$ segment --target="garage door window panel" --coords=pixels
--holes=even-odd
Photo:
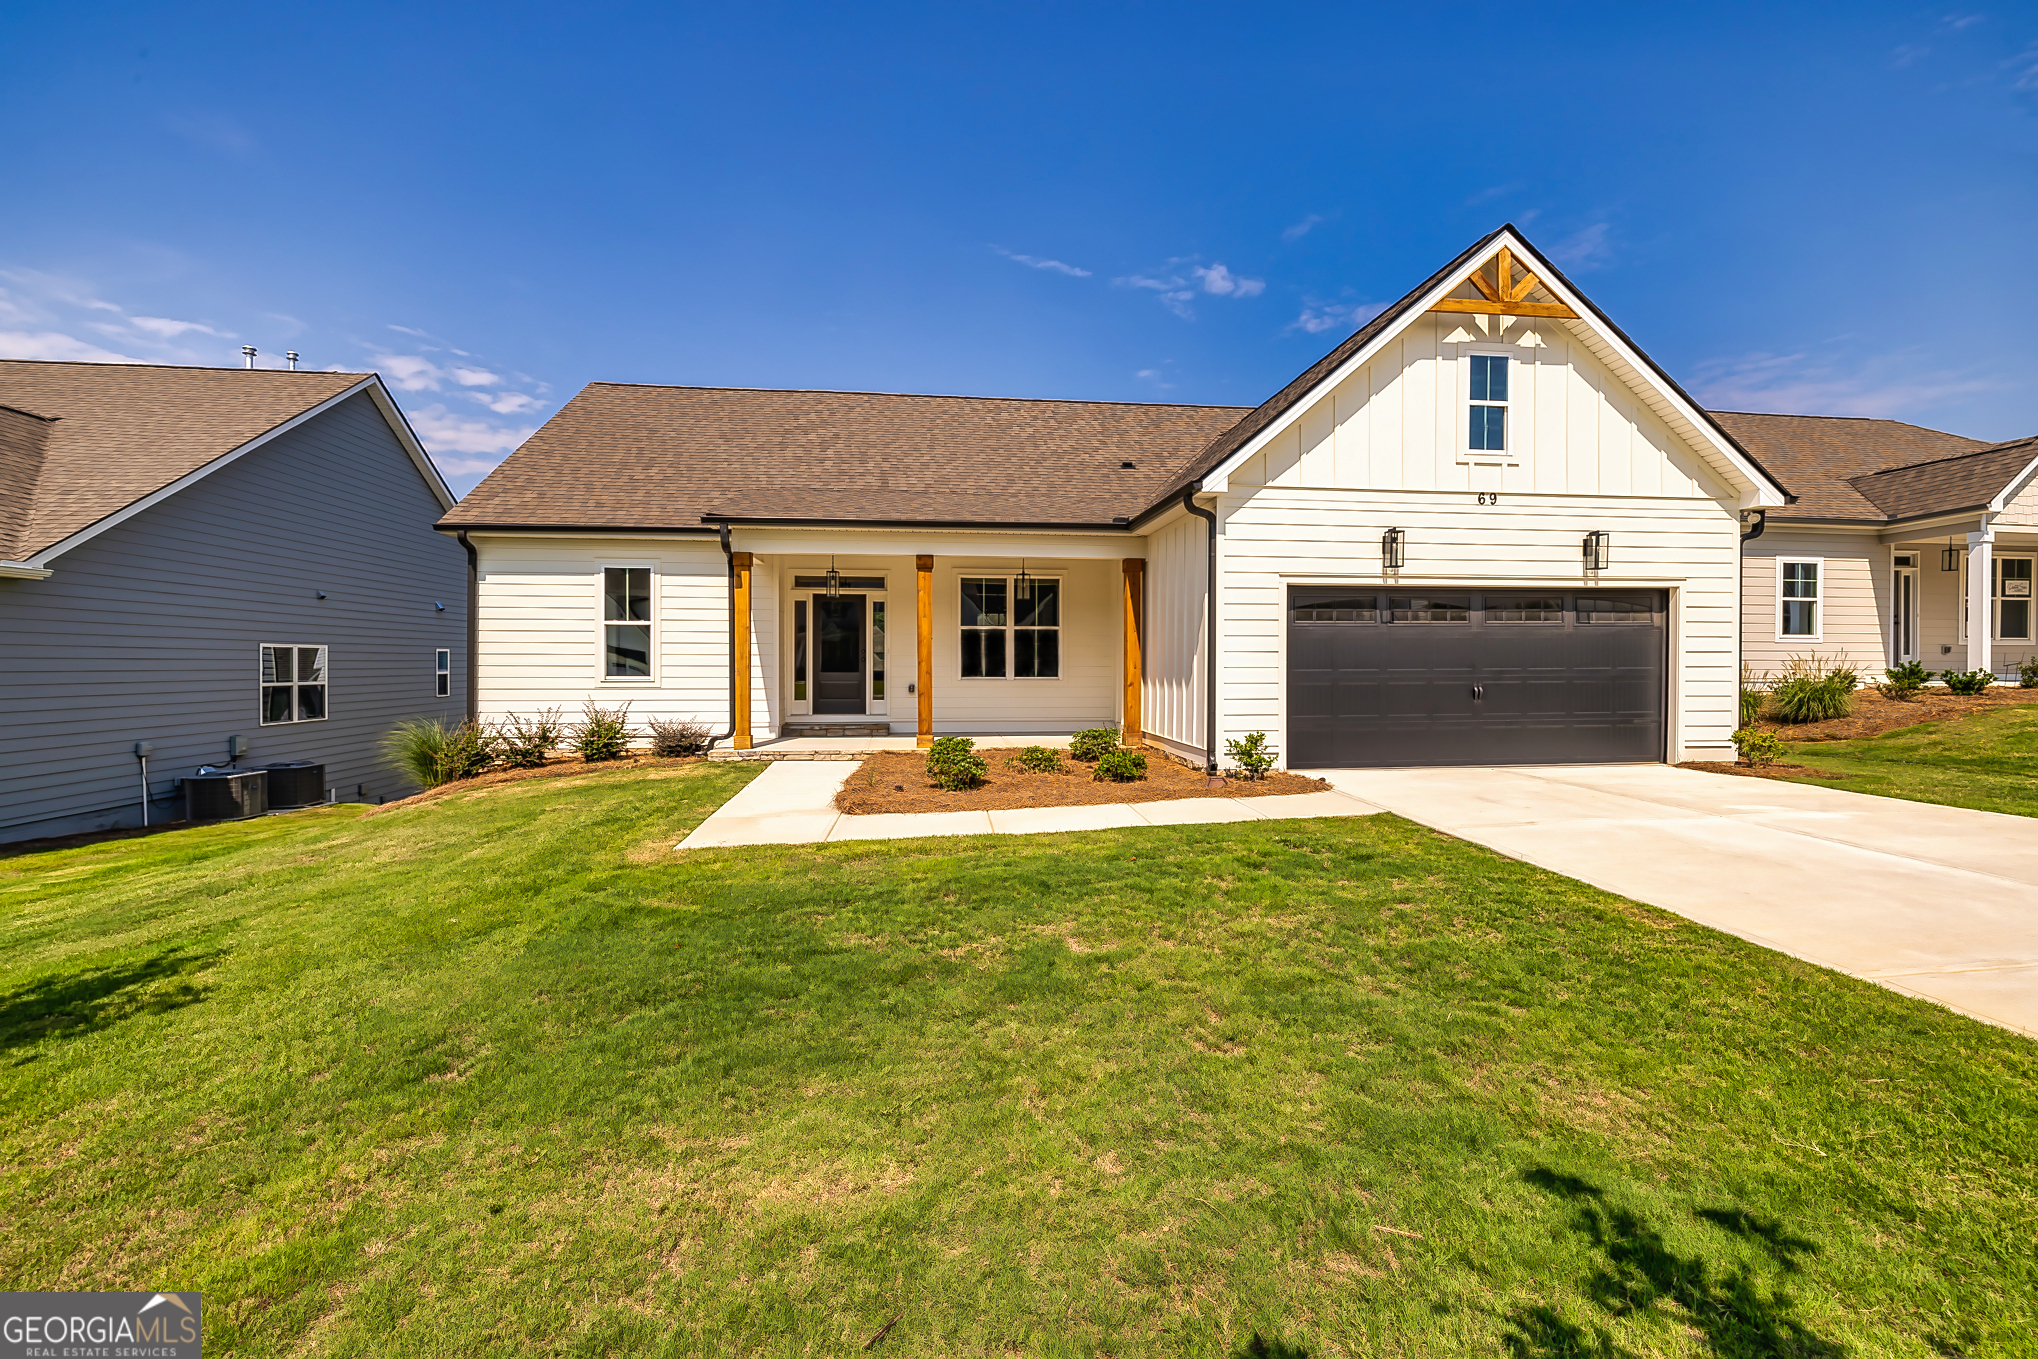
[[[1471,602],[1469,595],[1445,596],[1391,596],[1389,605],[1391,621],[1395,623],[1449,623],[1462,624],[1470,622]]]

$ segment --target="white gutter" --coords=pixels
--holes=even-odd
[[[46,579],[54,574],[53,569],[40,568],[28,562],[20,561],[0,561],[0,578],[14,578],[38,580]]]

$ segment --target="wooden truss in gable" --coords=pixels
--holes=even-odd
[[[1441,312],[1506,315],[1578,319],[1578,313],[1561,303],[1543,303],[1524,300],[1541,284],[1534,274],[1525,269],[1515,278],[1516,267],[1510,248],[1501,247],[1494,261],[1494,279],[1488,280],[1484,264],[1474,269],[1467,281],[1482,294],[1477,298],[1445,297],[1429,310]]]

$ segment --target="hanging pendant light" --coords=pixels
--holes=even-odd
[[[839,593],[841,581],[841,576],[836,566],[834,558],[831,554],[831,561],[830,566],[825,576],[826,596],[831,600],[836,599]]]
[[[1950,536],[1948,544],[1942,551],[1942,570],[1948,572],[1957,572],[1960,568],[1961,549],[1953,544]]]
[[[1032,598],[1033,580],[1027,572],[1025,565],[1025,560],[1022,556],[1022,565],[1014,581],[1014,596],[1016,601],[1023,601],[1030,602]]]

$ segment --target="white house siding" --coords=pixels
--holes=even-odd
[[[479,713],[485,721],[557,706],[571,719],[589,699],[608,707],[628,701],[633,726],[653,716],[694,719],[722,730],[728,722],[728,620],[725,558],[713,539],[517,537],[475,534],[479,571]],[[653,571],[654,674],[649,680],[608,679],[603,676],[602,568],[645,565]],[[766,662],[776,656],[767,631],[758,652]],[[754,705],[761,730],[771,709]]]
[[[936,557],[934,571],[933,656],[935,732],[1053,733],[1113,724],[1122,704],[1122,606],[1120,600],[1120,567],[1116,561],[1028,558],[1024,565],[1033,575],[1062,577],[1061,674],[1058,679],[963,679],[960,674],[960,580],[969,575],[1012,575],[1019,567],[1019,558],[962,556]],[[904,730],[913,730],[913,713],[903,714]]]
[[[1866,679],[1879,679],[1888,662],[1888,640],[1882,624],[1889,612],[1893,548],[1880,542],[1875,531],[1809,530],[1772,522],[1765,533],[1743,547],[1743,658],[1749,673],[1757,678],[1778,673],[1793,655],[1852,663]],[[1816,640],[1803,638],[1779,639],[1778,562],[1782,559],[1818,559],[1822,564],[1820,636]],[[1923,616],[1928,621],[1934,612],[1928,602]]]
[[[1207,627],[1206,602],[1207,586],[1206,523],[1185,514],[1147,538],[1146,633],[1144,651],[1143,729],[1149,734],[1186,752],[1204,750],[1204,683],[1203,650]]]

